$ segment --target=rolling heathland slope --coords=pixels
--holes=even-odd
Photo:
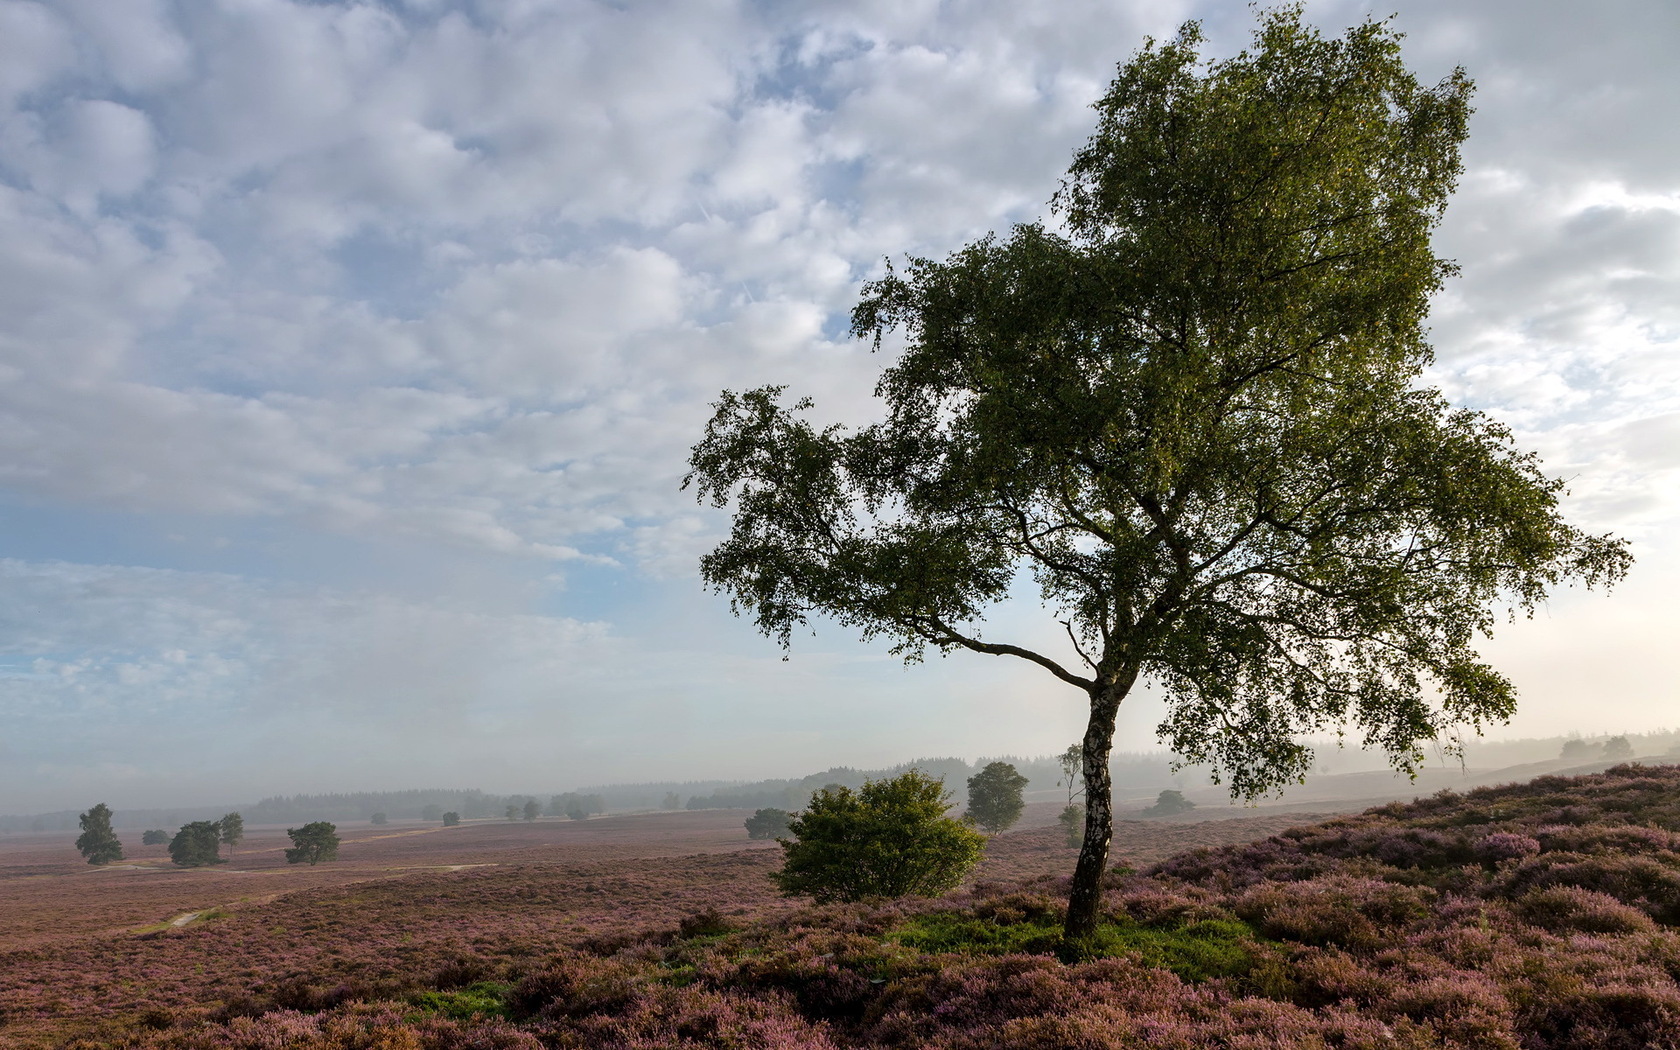
[[[1515,1050],[1619,1050],[1680,1044],[1680,768],[1627,765],[1594,774],[1449,793],[1290,829],[1281,816],[1191,825],[1126,825],[1128,862],[1108,875],[1102,927],[1090,944],[1059,944],[1059,902],[1070,854],[1049,828],[997,837],[988,873],[947,899],[810,907],[773,898],[766,877],[779,855],[774,846],[684,856],[512,858],[461,871],[436,870],[314,888],[235,906],[223,917],[165,932],[81,937],[0,957],[0,999],[11,1013],[0,1039],[57,1044],[78,1034],[99,1043],[164,1048],[323,1047],[980,1047],[1511,1048]],[[1145,835],[1170,833],[1201,848],[1150,851]],[[79,975],[43,993],[35,986],[67,971]]]

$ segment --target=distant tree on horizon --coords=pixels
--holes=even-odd
[[[1187,799],[1180,790],[1161,790],[1155,804],[1141,812],[1146,816],[1169,816],[1188,811],[1195,808],[1195,803]]]
[[[163,829],[151,829],[143,832],[142,839],[142,845],[154,845],[167,844],[170,839],[169,833]]]
[[[102,865],[124,859],[123,849],[112,828],[112,810],[102,801],[80,815],[79,820],[82,832],[75,842],[76,847],[89,864]]]
[[[1625,735],[1617,735],[1606,740],[1603,746],[1603,756],[1610,760],[1619,760],[1632,757],[1634,750],[1629,738]]]
[[[1018,821],[1024,808],[1023,790],[1030,781],[1019,773],[1014,764],[995,760],[967,780],[968,798],[967,815],[972,823],[994,834],[1007,829]]]
[[[1560,752],[1560,758],[1567,760],[1584,760],[1590,758],[1596,749],[1593,745],[1579,738],[1573,738],[1565,741]]]
[[[1082,745],[1077,743],[1070,746],[1056,758],[1063,774],[1058,786],[1066,786],[1068,806],[1073,806],[1077,797],[1084,793],[1084,755]]]
[[[681,808],[682,802],[679,795],[675,792],[667,792],[664,797],[661,804],[663,809],[671,810]]]
[[[219,822],[220,830],[220,841],[229,847],[229,861],[233,856],[233,847],[243,840],[244,834],[244,825],[242,815],[238,812],[229,812],[223,816]]]
[[[759,809],[743,823],[750,839],[761,840],[778,838],[787,833],[792,814],[780,808],[768,807]]]
[[[388,817],[385,812],[381,811],[372,814],[371,819],[372,825],[381,826],[388,824]]]
[[[523,807],[523,819],[526,821],[535,821],[540,814],[540,807],[534,798],[526,801]]]
[[[585,819],[590,815],[605,812],[605,802],[600,794],[581,794],[574,791],[552,796],[548,809],[549,814],[557,816],[563,815],[575,820]]]
[[[207,821],[197,821],[184,824],[170,842],[168,848],[173,863],[182,867],[208,866],[223,863],[218,851],[222,840],[222,829],[219,822]]]
[[[442,822],[443,826],[459,826],[461,818],[458,812],[451,811],[441,813],[440,818]]]
[[[302,828],[286,830],[294,847],[284,851],[288,864],[307,863],[311,865],[335,859],[340,840],[336,834],[336,826],[330,822],[318,821],[305,824]]]

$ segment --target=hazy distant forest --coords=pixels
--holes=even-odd
[[[590,813],[626,813],[665,809],[800,809],[816,790],[835,783],[854,788],[869,780],[892,776],[912,767],[942,778],[956,805],[966,803],[966,780],[991,760],[1010,761],[1029,781],[1027,793],[1046,800],[1065,789],[1065,776],[1056,756],[979,758],[972,764],[960,758],[919,758],[880,770],[837,767],[795,778],[748,781],[658,781],[582,786],[559,792],[549,791],[501,795],[474,789],[423,789],[272,796],[253,803],[229,799],[208,805],[128,809],[114,801],[113,826],[120,829],[171,827],[194,820],[213,820],[233,809],[252,825],[294,823],[318,820],[365,823],[377,812],[395,820],[436,820],[450,810],[467,819],[504,818],[509,806],[521,811],[527,801],[536,801],[545,816],[563,817],[581,799]],[[1601,757],[1611,734],[1472,742],[1466,749],[1469,769],[1495,769],[1567,757],[1586,763]],[[1173,755],[1163,751],[1116,754],[1110,766],[1117,795],[1151,799],[1158,790],[1206,784],[1205,770],[1190,765],[1173,772]],[[0,816],[0,832],[76,830],[78,810]],[[1380,755],[1328,747],[1320,750],[1317,772],[1334,773],[1386,769]],[[1634,755],[1664,755],[1680,750],[1680,730],[1660,730],[1644,734],[1625,734]]]

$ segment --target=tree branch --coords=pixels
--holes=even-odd
[[[1002,643],[989,643],[963,635],[933,616],[927,615],[913,618],[915,623],[929,640],[937,644],[958,646],[989,655],[1005,655],[1014,656],[1042,666],[1062,681],[1089,692],[1097,685],[1093,680],[1074,674],[1063,667],[1056,661],[1026,648]]]

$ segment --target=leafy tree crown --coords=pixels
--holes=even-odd
[[[785,810],[773,807],[759,808],[743,823],[750,839],[759,840],[775,839],[788,833],[791,814]]]
[[[702,576],[783,645],[816,612],[891,644],[906,659],[960,648],[1029,660],[1094,697],[1086,776],[1102,776],[1116,706],[1137,681],[1153,681],[1169,705],[1158,731],[1174,750],[1249,797],[1306,775],[1313,758],[1304,736],[1348,727],[1409,772],[1423,757],[1421,742],[1506,719],[1515,706],[1513,686],[1474,651],[1503,615],[1526,614],[1561,582],[1614,583],[1630,564],[1624,542],[1571,527],[1557,511],[1562,489],[1497,421],[1452,406],[1423,380],[1427,301],[1455,268],[1429,245],[1459,172],[1472,83],[1461,71],[1425,87],[1400,62],[1398,33],[1375,21],[1326,40],[1289,7],[1263,14],[1253,48],[1225,61],[1203,61],[1197,24],[1123,63],[1056,198],[1062,229],[1029,223],[938,260],[915,258],[868,285],[851,319],[854,334],[903,349],[876,385],[885,418],[860,429],[814,426],[777,386],[722,394],[687,475],[702,499],[735,507],[731,536],[701,560]],[[1025,571],[1067,638],[1060,650],[992,640],[980,626],[988,608],[1012,595]]]
[[[106,804],[100,802],[78,817],[82,831],[74,844],[89,864],[101,865],[124,859],[123,848],[112,827],[112,812]]]
[[[222,828],[219,822],[209,821],[195,821],[182,826],[169,843],[168,848],[172,860],[177,866],[189,867],[213,865],[221,862],[219,848],[222,841]]]
[[[967,816],[976,825],[990,832],[998,833],[1014,825],[1019,819],[1024,808],[1023,791],[1029,782],[1012,764],[995,760],[967,780],[968,794]]]
[[[335,859],[340,840],[336,834],[336,826],[328,821],[309,822],[299,829],[288,829],[287,834],[293,843],[293,847],[284,851],[288,863],[307,863],[311,865]]]

